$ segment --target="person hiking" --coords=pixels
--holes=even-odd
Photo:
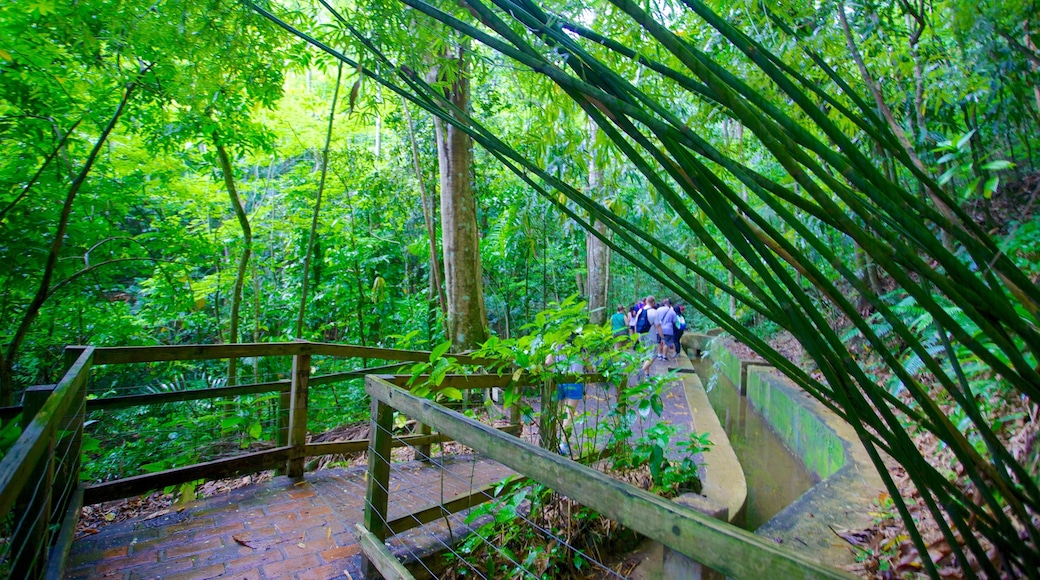
[[[612,332],[615,342],[615,349],[622,349],[625,342],[621,339],[628,335],[628,315],[627,317],[624,305],[618,305],[614,314],[612,315],[610,320]]]
[[[656,323],[654,317],[656,310],[656,299],[651,295],[646,298],[643,308],[637,313],[635,329],[639,336],[642,343],[652,349],[657,342]]]
[[[675,325],[675,332],[674,343],[676,347],[676,353],[678,355],[681,343],[681,339],[687,327],[687,323],[685,317],[686,308],[684,304],[676,306],[677,311]]]
[[[674,309],[672,308],[670,299],[666,298],[663,301],[662,307],[658,309],[657,323],[657,327],[660,338],[657,358],[660,360],[669,360],[674,346],[674,353],[678,354],[678,346],[675,342],[675,326],[676,314]]]

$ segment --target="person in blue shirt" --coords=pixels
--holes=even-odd
[[[618,305],[615,312],[610,319],[612,333],[615,340],[615,348],[619,349],[623,348],[625,341],[619,340],[628,335],[628,318],[624,306]]]

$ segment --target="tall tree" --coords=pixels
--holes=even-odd
[[[594,233],[586,231],[586,264],[587,276],[585,285],[591,324],[603,325],[607,318],[607,303],[609,280],[609,267],[610,251],[604,242]],[[587,143],[588,165],[588,194],[590,198],[602,202],[603,167],[597,161],[596,141],[597,129],[593,120],[589,119]],[[601,236],[607,236],[607,225],[601,220],[593,220],[594,229]]]
[[[473,348],[486,340],[489,334],[484,299],[476,204],[472,180],[473,162],[472,140],[466,132],[435,117],[435,127],[440,179],[440,198],[445,281],[447,296],[449,337],[454,351],[462,351]],[[442,84],[444,98],[460,111],[468,111],[470,98],[470,82],[467,69],[467,50],[465,44],[459,44],[447,54],[450,66],[444,65],[436,67],[429,74],[430,84]]]

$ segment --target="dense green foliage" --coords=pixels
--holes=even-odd
[[[692,305],[691,327],[717,324],[744,340],[857,427],[865,443],[901,461],[950,536],[984,536],[1006,559],[995,564],[975,542],[956,554],[963,570],[1037,572],[1021,565],[1039,554],[1037,457],[1012,457],[1004,445],[1037,405],[1039,219],[1033,218],[1040,139],[1040,61],[1036,6],[1029,1],[845,2],[734,5],[727,2],[585,3],[371,1],[326,3],[108,0],[34,0],[0,5],[0,282],[0,405],[15,403],[22,388],[61,376],[62,346],[207,343],[229,341],[235,278],[246,241],[225,187],[218,150],[231,153],[238,192],[252,228],[239,325],[241,341],[307,339],[430,349],[444,341],[443,316],[430,289],[430,251],[419,184],[436,197],[437,167],[431,116],[449,114],[423,73],[435,65],[452,72],[444,47],[471,43],[473,99],[464,124],[478,142],[473,170],[489,323],[499,339],[517,338],[548,306],[583,288],[585,231],[597,220],[610,228],[610,303],[627,303],[647,292],[676,294]],[[201,364],[95,372],[93,391],[126,393],[225,382],[221,369]],[[257,399],[234,409],[195,408],[192,430],[246,444],[271,423]],[[784,359],[749,328],[785,329],[800,338],[815,366],[807,371]],[[929,466],[903,431],[932,431],[955,456],[955,466]],[[326,161],[328,174],[309,272],[303,268],[318,183]],[[338,60],[347,63],[327,160],[322,158]],[[285,375],[287,368],[242,361],[239,379],[263,380]],[[591,156],[604,171],[601,198],[583,195]],[[158,425],[179,421],[176,409],[156,409],[143,420]],[[310,280],[302,336],[295,332],[304,277]],[[601,127],[593,143],[586,137],[589,116]],[[909,520],[893,483],[897,509]]]

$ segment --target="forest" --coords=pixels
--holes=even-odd
[[[906,544],[927,555],[930,546],[914,523],[925,511],[948,541],[946,565],[923,557],[908,574],[1036,577],[1040,550],[1040,154],[1040,7],[1034,0],[830,0],[819,2],[444,0],[23,0],[0,4],[0,407],[18,405],[27,386],[54,383],[64,374],[66,345],[127,346],[314,341],[461,353],[528,335],[543,324],[547,311],[584,300],[589,324],[604,325],[614,309],[652,293],[684,303],[691,330],[723,329],[853,425],[890,490],[889,515],[906,524]],[[288,371],[250,358],[226,364],[188,363],[96,372],[91,388],[114,393],[128,385],[151,392],[286,378]],[[367,419],[368,401],[351,396],[327,426]],[[103,480],[146,451],[130,448],[91,474]],[[775,342],[792,336],[804,354],[793,360]],[[3,450],[19,435],[16,421],[0,429]]]

